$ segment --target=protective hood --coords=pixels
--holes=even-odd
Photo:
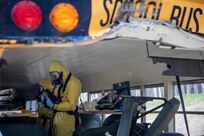
[[[50,64],[50,72],[60,72],[58,73],[62,72],[63,74],[63,78],[62,76],[63,82],[64,84],[66,80],[66,79],[70,72],[68,68],[67,68],[59,61],[52,61]]]
[[[47,89],[51,91],[53,90],[53,87],[51,82],[48,78],[44,78],[40,80],[39,85],[43,87],[43,89],[47,90],[45,89]]]

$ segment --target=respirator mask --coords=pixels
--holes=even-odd
[[[50,75],[52,79],[52,84],[56,85],[60,85],[62,82],[63,73],[62,72],[52,71],[54,72],[50,72]]]

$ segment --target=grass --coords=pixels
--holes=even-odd
[[[184,95],[184,100],[187,112],[188,111],[204,111],[203,104],[204,106],[204,93],[200,94],[192,94]],[[189,126],[191,136],[200,136],[204,134],[204,115],[191,115],[189,114],[187,115]],[[178,132],[184,134],[185,136],[187,135],[185,125],[184,119],[182,114],[176,114],[176,132]],[[146,104],[147,108],[152,108],[160,104],[162,104],[162,101],[152,101],[154,102],[149,102]],[[151,114],[147,115],[147,122],[148,122],[152,123],[154,119],[155,119],[158,114]],[[178,95],[176,98],[180,99]],[[181,109],[181,105],[179,109],[180,111]]]
[[[146,106],[147,110],[149,110],[164,103],[164,101],[160,100],[156,100],[148,102],[147,101]]]
[[[192,110],[196,110],[198,111],[199,110],[198,106],[196,109],[196,105],[203,103],[204,105],[204,93],[200,93],[202,94],[188,94],[183,96],[185,105],[187,109]],[[155,107],[163,103],[163,101],[161,100],[154,100],[156,101],[151,101],[146,103],[146,106],[147,110]],[[204,109],[203,107],[199,107],[201,108],[199,109],[203,111]],[[175,97],[180,100],[180,97],[178,96]],[[190,107],[195,106],[192,108]],[[180,107],[181,109],[181,106]]]
[[[186,107],[187,106],[193,105],[200,102],[204,102],[204,93],[200,93],[202,94],[188,94],[183,96]],[[180,97],[179,96],[175,97],[178,98],[180,101]]]

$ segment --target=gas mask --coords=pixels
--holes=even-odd
[[[52,79],[52,84],[56,85],[60,85],[62,83],[63,79],[62,80],[63,74],[62,72],[52,71],[54,72],[50,72],[50,75]]]

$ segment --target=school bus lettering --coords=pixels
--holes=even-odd
[[[190,20],[191,19],[188,19],[185,29],[187,30],[191,30],[191,28],[189,28]],[[193,9],[194,8],[190,8],[190,12],[188,18],[191,18],[192,17]],[[181,26],[181,25],[180,24],[180,26]]]
[[[153,10],[151,19],[155,19],[156,11],[156,2],[150,1],[152,2],[149,2],[147,6],[145,11],[144,18],[147,18],[147,14],[149,10],[149,8],[152,4],[153,7]]]
[[[156,20],[159,20],[159,18],[162,6],[162,3],[160,3],[158,9],[157,13]]]
[[[131,0],[129,1],[133,2],[135,11],[133,16],[136,18],[145,18],[154,20],[169,21],[175,24],[184,29],[203,34],[204,32],[204,25],[200,25],[204,23],[204,17],[203,12],[204,6],[204,2],[196,2],[193,0],[186,0],[188,1],[180,0],[170,0],[172,1],[166,0]],[[101,32],[106,29],[116,20],[118,13],[118,11],[121,5],[123,0],[104,0],[100,1],[92,0],[92,16],[90,25],[89,30],[89,35],[94,35]]]
[[[155,1],[151,1],[146,4],[139,0],[137,0],[135,3],[135,11],[136,11],[134,15],[135,17],[144,18],[148,18],[148,15],[150,15],[150,19],[157,20],[159,19],[160,12],[162,7],[162,3],[156,3]],[[153,10],[152,11],[152,12],[149,11]],[[139,16],[138,14],[139,11]]]
[[[138,6],[140,8],[137,10],[136,11],[136,15],[138,11],[139,13],[139,17],[142,18],[142,14],[143,6],[141,6],[141,1],[136,1],[135,4],[135,9],[137,9]],[[134,16],[136,16],[135,14]]]
[[[120,6],[117,6],[122,3],[122,0],[117,0],[113,3],[113,1],[111,0],[104,0],[103,3],[104,9],[107,17],[105,22],[102,18],[100,21],[100,25],[103,27],[112,23],[113,22],[116,11],[116,8]],[[109,4],[115,4],[114,5],[114,7],[112,13],[108,8],[108,3],[107,2],[109,2]]]
[[[184,19],[186,12],[187,7],[184,7],[183,13],[181,19],[179,26],[182,27]]]
[[[190,10],[189,15],[186,14],[186,11],[189,9],[186,7],[184,7],[182,11],[182,8],[180,6],[176,5],[173,8],[170,19],[170,21],[181,27],[191,31],[198,32],[199,32],[199,27],[200,23],[198,19],[198,16],[203,14],[203,13],[202,9],[198,8],[195,9],[195,10],[192,8],[190,8]],[[189,28],[189,25],[192,20],[194,21],[196,26],[194,31],[193,29],[192,31],[192,28]],[[184,23],[184,18],[187,16],[188,16],[187,21],[186,25],[184,26],[182,25],[184,25],[183,21]],[[193,17],[192,15],[193,13]]]
[[[174,6],[172,12],[170,20],[171,22],[176,21],[175,24],[178,25],[179,23],[179,18],[181,14],[181,8],[178,6]],[[177,12],[176,13],[176,11],[177,11]]]
[[[114,7],[111,18],[110,23],[111,25],[115,19],[114,17],[116,13],[116,9],[119,8],[119,3],[121,6],[121,4],[123,0],[117,0],[114,5]]]
[[[196,9],[195,9],[193,17],[196,24],[196,31],[194,32],[199,32],[199,22],[197,16],[197,12],[199,15],[202,15],[203,12],[202,9],[198,8]],[[198,12],[199,12],[200,13],[198,13]]]
[[[106,14],[107,17],[105,23],[103,21],[105,20],[101,19],[100,21],[100,25],[103,27],[107,25],[109,21],[110,15],[109,8],[108,10],[106,2],[110,2],[108,3],[112,4],[112,0],[104,0],[103,3]]]

